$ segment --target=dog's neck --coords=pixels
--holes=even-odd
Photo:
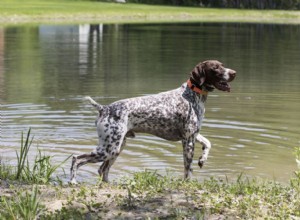
[[[205,103],[206,100],[208,95],[208,89],[207,91],[203,85],[203,87],[196,84],[192,78],[190,78],[187,82],[187,87],[191,90],[199,97],[201,102],[204,103]],[[197,102],[196,98],[191,101]],[[192,97],[192,95],[188,95],[191,97]]]
[[[208,91],[204,89],[203,88],[203,87],[198,85],[191,77],[187,82],[187,86],[193,91],[198,94],[203,95],[207,95],[208,93]]]
[[[182,95],[191,105],[195,112],[198,118],[198,122],[201,122],[204,114],[205,108],[204,109],[204,104],[207,98],[207,93],[206,95],[197,93],[198,92],[193,91],[190,87],[186,85]]]

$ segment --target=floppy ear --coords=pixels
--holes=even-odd
[[[199,63],[199,64],[195,66],[195,67],[191,72],[190,74],[192,79],[201,86],[205,81],[205,72],[203,66],[202,68],[202,63]]]

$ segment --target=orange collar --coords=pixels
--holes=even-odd
[[[187,86],[192,90],[197,93],[202,95],[206,95],[209,93],[206,91],[202,90],[194,85],[194,83],[193,85],[190,79],[187,81]]]

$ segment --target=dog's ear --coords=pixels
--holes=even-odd
[[[197,64],[191,72],[190,75],[193,80],[199,84],[200,87],[205,81],[206,75],[204,70],[203,65],[204,64],[200,63],[198,64]]]

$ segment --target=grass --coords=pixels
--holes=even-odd
[[[27,156],[28,158],[28,153],[33,140],[33,137],[30,141],[30,135],[31,129],[29,129],[27,133],[27,136],[24,144],[24,140],[23,133],[22,131],[21,140],[21,145],[20,152],[19,154],[16,150],[17,160],[17,168],[16,179],[18,179],[18,181],[21,177],[21,173],[22,174],[25,168],[25,165],[26,159],[28,163],[28,161]]]
[[[245,177],[242,173],[234,180],[211,178],[200,182],[192,179],[187,181],[173,176],[169,173],[165,176],[160,175],[155,171],[147,171],[134,173],[131,177],[124,177],[114,184],[101,183],[96,185],[83,185],[75,186],[51,184],[51,179],[46,182],[33,180],[29,181],[24,175],[24,171],[28,168],[27,156],[20,155],[28,155],[32,141],[29,130],[24,141],[22,136],[22,153],[18,153],[19,163],[24,164],[18,180],[16,182],[16,169],[4,165],[3,160],[0,165],[0,219],[137,219],[234,219],[300,219],[300,169],[295,171],[289,183],[284,185],[274,181],[268,181]],[[300,167],[300,147],[295,150],[296,161]],[[46,158],[40,151],[34,164],[39,163],[40,158]],[[58,168],[61,164],[52,166]],[[33,185],[36,181],[40,185]]]
[[[85,23],[94,22],[98,23],[117,22],[163,22],[196,21],[207,22],[205,21],[222,22],[254,22],[287,23],[300,23],[300,11],[264,10],[251,10],[229,9],[211,9],[187,7],[156,6],[137,4],[127,4],[107,3],[94,1],[78,0],[25,0],[0,0],[0,21],[2,24],[21,23]]]
[[[218,219],[298,219],[300,215],[300,196],[299,191],[294,189],[291,185],[284,185],[271,181],[265,181],[254,179],[250,179],[241,175],[234,181],[230,182],[225,180],[213,178],[200,182],[196,180],[185,181],[171,176],[160,176],[154,171],[135,172],[131,178],[123,178],[116,184],[87,185],[73,186],[62,185],[56,186],[51,185],[34,187],[30,186],[16,187],[9,187],[10,196],[2,195],[0,201],[2,217],[6,219],[14,214],[20,216],[22,212],[31,217],[26,219],[125,219],[207,219],[213,218]],[[28,213],[29,209],[34,211],[35,215]]]
[[[38,148],[38,153],[35,158],[33,166],[31,166],[27,161],[27,165],[24,170],[23,177],[24,180],[30,183],[36,183],[45,184],[49,183],[52,179],[52,177],[56,170],[62,166],[71,156],[71,155],[65,159],[65,160],[58,164],[54,165],[52,164],[51,159],[54,156],[47,156],[39,149]]]
[[[33,140],[30,135],[32,129],[29,129],[25,138],[22,131],[21,138],[21,143],[20,150],[16,151],[17,163],[16,167],[10,166],[4,163],[0,163],[0,179],[5,179],[21,181],[32,184],[46,184],[53,180],[52,176],[57,169],[61,167],[71,156],[67,157],[65,160],[58,164],[54,165],[52,164],[51,160],[53,156],[48,156],[44,154],[40,149],[37,149],[37,154],[34,159],[32,164],[30,164],[28,156],[29,151],[31,147]]]
[[[3,197],[2,200],[3,206],[4,208],[0,210],[0,218],[9,220],[11,219],[16,220],[14,219],[35,220],[41,210],[43,210],[43,206],[40,203],[40,199],[39,195],[38,188],[37,186],[33,186],[31,190],[31,192],[26,191],[24,192],[19,191],[16,195],[16,196],[8,198],[9,197]]]

